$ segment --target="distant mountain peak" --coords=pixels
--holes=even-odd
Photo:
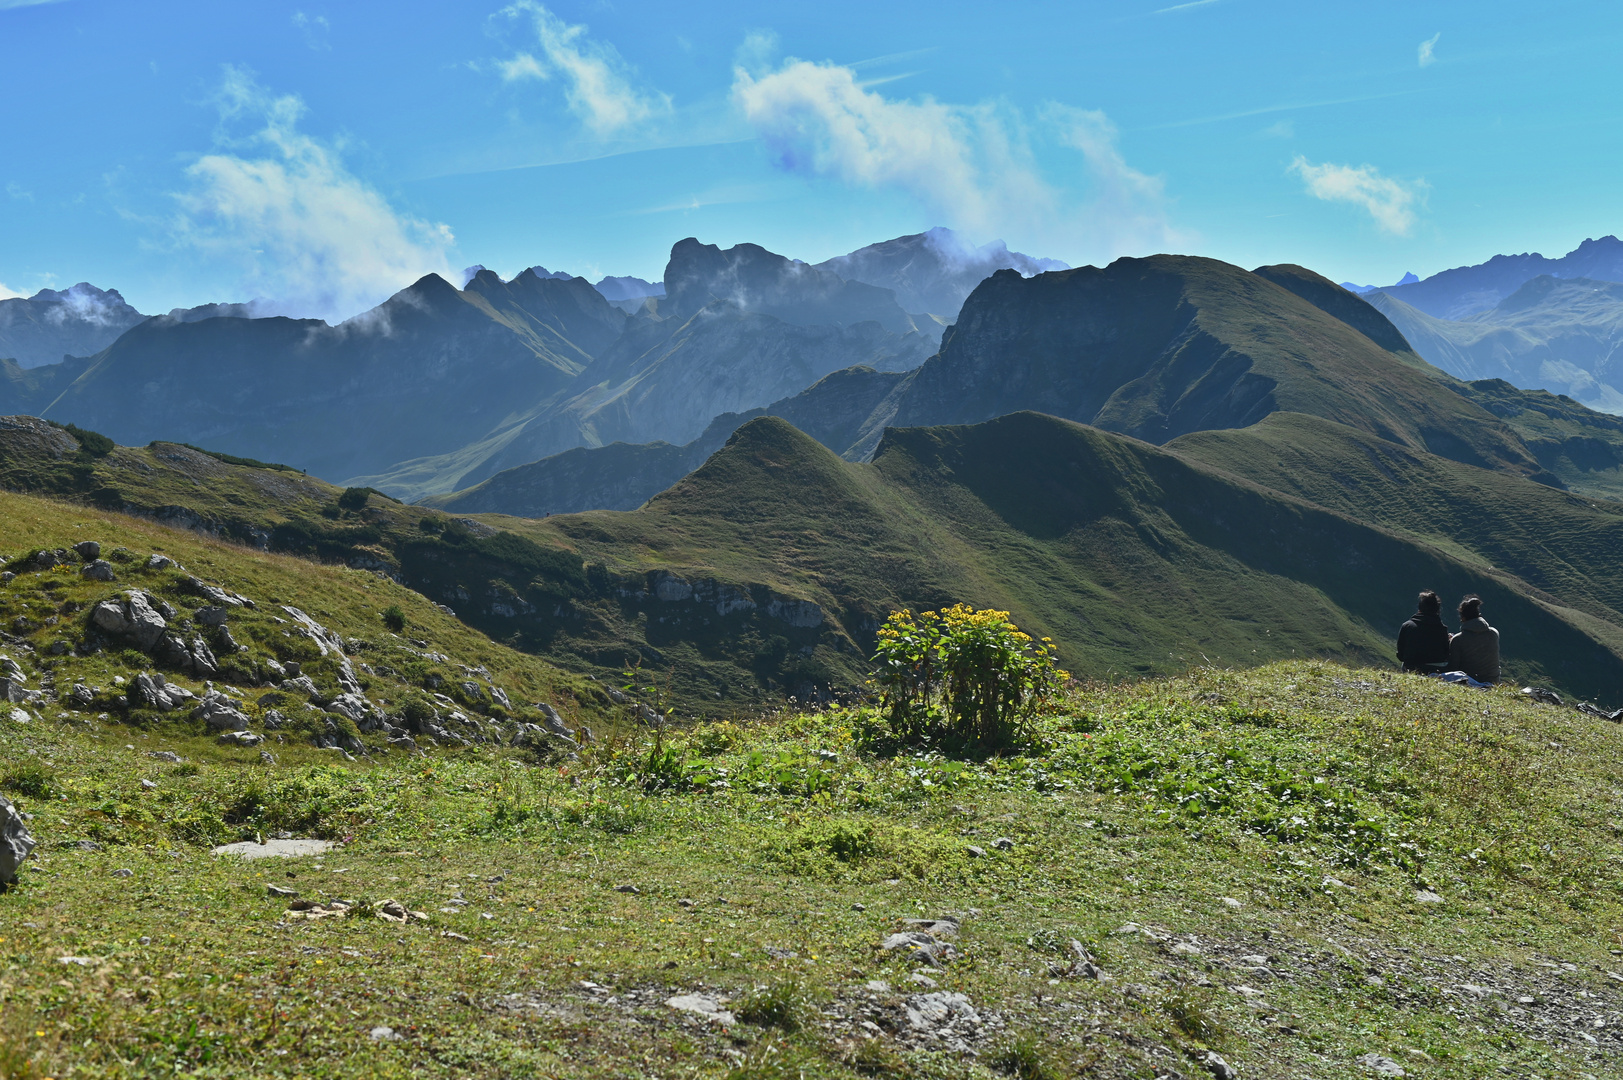
[[[977,246],[952,229],[938,226],[919,234],[912,234],[873,244],[815,265],[817,269],[830,271],[844,278],[892,290],[905,310],[917,314],[930,314],[949,321],[955,318],[971,290],[997,270],[1012,269],[1027,277],[1041,273],[1069,269],[1068,265],[1055,259],[1037,258],[1010,250],[1002,239]]]

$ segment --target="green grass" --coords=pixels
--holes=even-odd
[[[677,788],[645,784],[646,737],[610,736],[568,768],[542,767],[490,748],[345,763],[288,745],[271,767],[161,724],[144,732],[109,724],[0,726],[0,757],[44,763],[61,791],[52,798],[18,797],[43,845],[17,889],[0,897],[0,1060],[16,1075],[201,1075],[853,1077],[1148,1076],[1174,1067],[1191,1076],[1211,1048],[1247,1077],[1354,1076],[1359,1054],[1384,1053],[1422,1077],[1618,1075],[1615,1028],[1574,1027],[1567,1014],[1617,1016],[1623,855],[1613,807],[1623,765],[1612,725],[1502,691],[1478,694],[1412,677],[1293,661],[1244,672],[1202,669],[1180,679],[1080,686],[1042,719],[1038,741],[1017,754],[979,763],[868,755],[859,741],[864,719],[850,710],[762,715],[745,728],[678,732],[672,744],[707,766],[704,781]],[[266,808],[242,829],[289,823],[345,841],[325,858],[252,863],[207,855],[218,832],[189,837],[172,822],[205,806]],[[979,1011],[961,1049],[911,1036],[906,1016],[919,970]],[[920,969],[875,948],[903,919],[964,914],[955,960]],[[294,921],[268,884],[357,903],[352,916]],[[730,1029],[683,1019],[662,1002],[693,991],[718,996],[739,1018]],[[763,764],[812,749],[831,780],[809,795]],[[1109,981],[1055,976],[1069,938],[1085,942]],[[369,914],[392,897],[431,919],[398,925]],[[160,748],[180,753],[180,767],[150,758]],[[373,1042],[380,1024],[403,1037]]]

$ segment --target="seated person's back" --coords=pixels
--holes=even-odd
[[[1397,656],[1406,671],[1441,670],[1449,661],[1449,631],[1440,616],[1440,599],[1435,592],[1428,590],[1419,594],[1416,614],[1403,624],[1398,635]]]
[[[1472,678],[1485,683],[1498,683],[1500,675],[1500,645],[1498,632],[1481,615],[1481,599],[1471,594],[1460,603],[1461,632],[1451,636],[1448,657],[1450,669],[1463,671]]]

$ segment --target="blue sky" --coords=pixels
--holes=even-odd
[[[1244,265],[1296,261],[1337,279],[1382,284],[1511,251],[1565,252],[1587,237],[1619,232],[1623,147],[1623,6],[1604,3],[1306,3],[1283,0],[1081,3],[638,3],[626,2],[253,3],[152,0],[0,1],[0,296],[87,281],[118,289],[142,311],[264,296],[285,312],[340,317],[365,308],[423,273],[483,264],[507,276],[533,263],[584,274],[659,277],[671,244],[689,234],[724,246],[748,240],[809,261],[938,224],[1076,265],[1165,250],[1208,255]]]

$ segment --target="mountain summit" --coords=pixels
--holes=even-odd
[[[1070,269],[1066,263],[1010,251],[1002,240],[975,247],[951,229],[936,227],[924,233],[909,235],[874,244],[815,265],[818,269],[831,271],[846,279],[891,289],[907,312],[932,314],[948,322],[955,320],[964,301],[979,283],[999,270],[1012,269],[1027,277],[1043,272]]]

